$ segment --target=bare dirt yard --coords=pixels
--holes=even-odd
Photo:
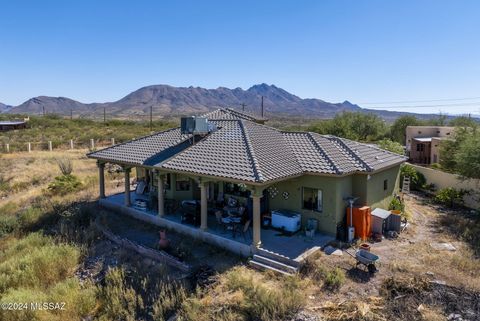
[[[475,253],[480,245],[462,239],[456,228],[452,229],[452,225],[459,227],[466,224],[470,214],[475,215],[468,210],[449,210],[429,203],[429,199],[419,194],[411,194],[405,198],[406,209],[411,213],[412,217],[408,228],[395,239],[384,239],[382,242],[371,244],[371,252],[379,256],[378,272],[373,275],[364,270],[355,267],[355,259],[344,252],[339,256],[322,254],[314,259],[313,265],[326,270],[338,267],[344,271],[346,276],[345,281],[336,291],[327,291],[324,286],[313,286],[306,309],[311,314],[327,320],[480,320],[480,260]],[[476,216],[470,224],[479,224],[479,220]]]

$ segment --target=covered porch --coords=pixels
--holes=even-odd
[[[292,234],[286,234],[281,231],[266,227],[262,227],[262,221],[268,213],[266,205],[267,199],[265,189],[255,186],[248,186],[244,191],[238,191],[238,184],[227,182],[211,180],[200,177],[173,175],[153,169],[137,167],[137,180],[135,188],[131,183],[131,175],[132,167],[123,166],[125,179],[124,192],[109,196],[105,196],[105,164],[98,161],[99,175],[100,205],[106,208],[164,228],[170,229],[220,247],[243,256],[251,256],[261,249],[283,256],[291,260],[302,261],[305,255],[324,246],[335,238],[317,232],[313,235],[307,237],[302,229]],[[249,216],[245,213],[247,224],[243,223],[238,225],[239,229],[226,229],[225,225],[220,223],[217,214],[220,209],[216,203],[219,199],[223,202],[233,194],[238,201],[238,207],[249,207]],[[193,222],[185,220],[185,209],[180,206],[184,202],[196,202],[198,213],[192,214],[199,219]],[[145,183],[150,193],[138,193],[138,185],[141,181]]]
[[[207,218],[207,229],[202,229],[191,224],[182,222],[180,210],[173,213],[166,213],[160,217],[157,212],[150,209],[145,210],[137,208],[133,206],[125,206],[125,193],[120,193],[103,198],[99,201],[101,206],[107,209],[118,212],[161,227],[174,230],[185,235],[190,236],[235,253],[246,257],[251,256],[257,248],[263,249],[280,255],[293,260],[301,261],[305,255],[312,251],[324,246],[334,238],[323,234],[317,233],[312,237],[306,237],[302,231],[290,236],[284,235],[279,231],[272,229],[261,229],[261,242],[258,247],[252,245],[253,239],[250,234],[245,238],[239,234],[235,234],[219,225],[214,215],[209,214]],[[132,205],[135,199],[144,198],[146,201],[146,196],[140,195],[136,195],[134,191],[131,191],[130,196]]]

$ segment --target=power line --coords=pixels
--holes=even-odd
[[[467,98],[455,98],[441,99],[421,100],[414,100],[400,101],[380,102],[361,102],[357,104],[361,104],[366,105],[369,104],[389,104],[408,103],[414,103],[433,102],[453,101],[469,100],[473,100],[480,99],[480,97],[469,97]]]
[[[463,103],[447,104],[443,104],[423,105],[407,105],[387,106],[380,106],[366,107],[364,108],[371,109],[389,109],[402,108],[406,109],[411,108],[425,108],[446,107],[466,107],[464,106],[480,107],[480,102],[475,102],[473,103]]]

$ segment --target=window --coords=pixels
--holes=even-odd
[[[420,152],[423,152],[424,150],[424,144],[417,144],[417,149],[416,150]]]
[[[187,178],[185,178],[177,177],[176,184],[176,191],[189,191],[190,189],[190,180]]]
[[[246,189],[245,185],[230,183],[224,183],[224,193],[241,197],[249,197],[250,193],[251,192]]]
[[[302,194],[303,201],[302,208],[305,209],[315,211],[322,212],[323,208],[323,202],[322,191],[318,189],[313,188],[303,187],[302,190]]]
[[[385,179],[383,182],[383,189],[386,190],[388,189],[388,179]]]

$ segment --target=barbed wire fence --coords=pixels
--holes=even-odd
[[[71,139],[66,141],[54,141],[30,142],[2,143],[0,143],[0,153],[30,153],[36,151],[52,151],[84,150],[87,149],[93,151],[95,150],[112,146],[118,143],[122,143],[124,141],[118,141],[112,137],[113,138],[90,139],[86,141],[82,140]]]

